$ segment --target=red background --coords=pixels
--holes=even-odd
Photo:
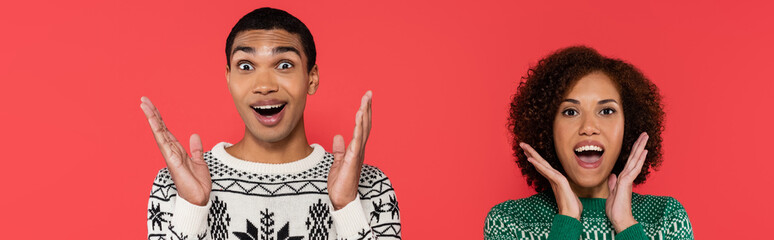
[[[177,1],[21,1],[0,3],[0,68],[2,113],[2,220],[3,238],[145,239],[148,196],[153,178],[164,164],[139,106],[141,96],[148,96],[157,104],[173,132],[186,143],[189,134],[200,133],[207,149],[221,141],[237,142],[244,127],[235,109],[224,79],[224,43],[229,30],[240,17],[256,7],[271,6],[289,11],[308,25],[316,39],[322,86],[310,100],[306,112],[308,138],[330,149],[333,135],[340,133],[349,138],[360,96],[368,89],[374,90],[374,123],[366,161],[383,169],[391,178],[399,198],[404,237],[408,239],[480,239],[487,211],[498,202],[532,195],[512,160],[506,127],[508,104],[517,82],[531,64],[555,49],[576,44],[588,44],[606,55],[626,59],[643,70],[663,91],[667,115],[663,167],[635,192],[674,196],[687,208],[696,236],[702,239],[745,238],[770,230],[771,206],[772,133],[771,113],[773,82],[770,75],[774,60],[772,2],[746,3],[739,1],[652,2],[622,3],[618,1],[485,1],[420,3],[415,1],[298,1],[191,2]]]

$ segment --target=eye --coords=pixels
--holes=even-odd
[[[294,65],[288,62],[281,62],[277,67],[277,69],[282,69],[280,70],[292,68],[293,66]]]
[[[242,62],[244,63],[238,63],[238,68],[241,70],[254,70],[254,67],[249,63]]]
[[[578,115],[578,112],[574,109],[567,109],[563,111],[562,110],[562,114],[566,116],[574,116]]]
[[[602,110],[601,109],[600,114],[605,115],[610,115],[616,112],[617,111],[611,108],[607,108]]]

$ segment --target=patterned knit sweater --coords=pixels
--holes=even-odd
[[[692,228],[685,210],[679,202],[671,197],[632,194],[632,210],[634,218],[638,223],[617,234],[605,213],[605,207],[606,199],[598,198],[580,198],[583,208],[580,221],[571,217],[558,214],[558,208],[552,191],[548,191],[539,193],[527,198],[516,200],[509,200],[493,207],[486,218],[484,234],[486,240],[517,239],[590,239],[609,240],[616,239],[620,240],[645,239],[693,239]]]
[[[317,144],[312,144],[313,152],[304,159],[284,164],[271,164],[251,162],[238,159],[228,154],[225,149],[230,143],[219,143],[210,151],[204,154],[212,179],[212,189],[207,206],[198,206],[190,203],[177,195],[176,189],[166,168],[160,171],[154,181],[149,200],[147,226],[149,240],[207,239],[272,240],[376,239],[401,239],[401,229],[398,204],[390,181],[380,170],[373,166],[363,165],[356,199],[341,209],[334,211],[327,192],[327,176],[334,157]]]

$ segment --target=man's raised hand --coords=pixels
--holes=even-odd
[[[327,185],[329,197],[336,211],[344,207],[349,203],[356,199],[359,180],[364,159],[364,153],[365,147],[371,128],[371,107],[372,91],[367,91],[361,99],[361,105],[356,115],[355,123],[356,123],[352,139],[349,145],[345,148],[344,138],[340,135],[335,135],[333,143],[333,149],[334,161],[329,172]]]
[[[203,158],[203,149],[200,137],[196,134],[191,135],[190,140],[191,157],[186,151],[165,125],[158,110],[147,97],[142,97],[140,106],[147,118],[157,144],[164,158],[173,181],[177,189],[178,195],[190,203],[202,206],[207,204],[211,190],[211,176],[207,165]]]

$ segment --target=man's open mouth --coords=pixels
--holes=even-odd
[[[583,146],[577,147],[574,151],[577,157],[582,161],[586,163],[592,163],[596,162],[600,159],[604,152],[604,149],[599,146],[593,145],[585,145]]]
[[[286,103],[281,103],[283,104],[266,105],[258,106],[252,106],[253,110],[257,112],[259,115],[264,116],[271,116],[276,114],[282,111],[286,105]]]

